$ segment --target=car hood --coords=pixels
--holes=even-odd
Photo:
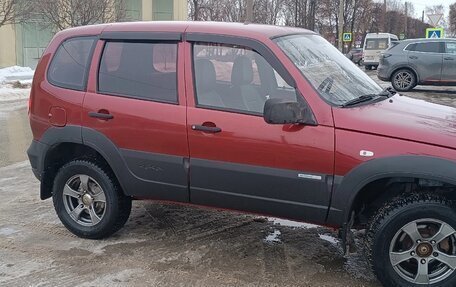
[[[362,132],[430,144],[449,148],[456,149],[456,108],[435,104],[401,95],[396,95],[391,98],[383,101],[372,104],[349,108],[333,108],[335,127],[337,128]]]

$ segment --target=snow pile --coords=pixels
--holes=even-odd
[[[30,86],[32,82],[33,76],[35,71],[28,67],[13,66],[9,67],[0,69],[0,102],[1,108],[6,107],[5,105],[14,102],[23,102],[29,98],[30,92]]]
[[[13,83],[17,81],[18,81],[24,84],[25,83],[31,83],[31,81],[33,77],[35,71],[28,67],[13,66],[0,69],[0,85],[4,84]]]
[[[0,104],[7,102],[11,102],[22,101],[28,99],[30,94],[30,88],[23,89],[13,88],[12,87],[8,85],[4,86],[0,85]]]

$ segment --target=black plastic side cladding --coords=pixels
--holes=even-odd
[[[334,225],[342,225],[348,222],[351,209],[356,198],[362,188],[371,182],[381,179],[388,178],[419,178],[444,182],[449,184],[456,185],[456,162],[436,157],[410,155],[375,159],[366,162],[356,167],[345,176],[339,186],[333,192],[331,203],[331,209],[329,214],[327,223]]]

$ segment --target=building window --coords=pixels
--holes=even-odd
[[[153,0],[152,6],[153,14],[153,20],[165,21],[168,20],[173,20],[173,15],[174,1],[172,0]]]
[[[100,93],[162,102],[177,103],[177,75],[176,71],[177,55],[177,43],[158,43],[126,42],[108,42],[105,47],[101,61],[98,80],[98,88]]]

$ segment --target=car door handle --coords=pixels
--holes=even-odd
[[[192,130],[200,131],[208,133],[218,133],[222,131],[222,129],[218,127],[207,126],[203,125],[192,125]]]
[[[113,119],[113,115],[109,114],[110,113],[93,112],[89,112],[88,115],[93,118],[103,119],[104,120],[108,120]]]
[[[416,56],[409,56],[410,59],[418,59],[418,57]]]
[[[452,60],[454,60],[454,58],[452,57],[446,57],[443,59],[451,61]]]

